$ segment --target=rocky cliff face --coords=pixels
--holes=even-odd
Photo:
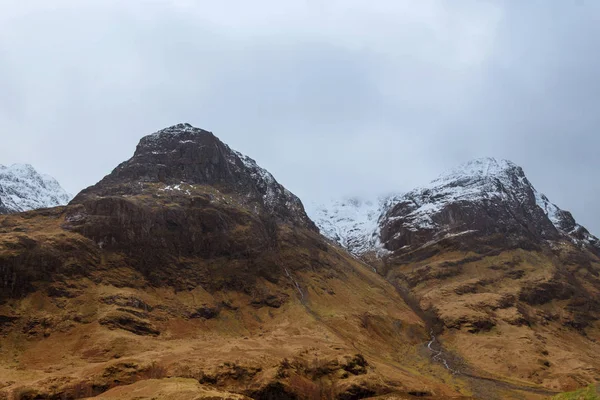
[[[534,188],[520,167],[509,161],[484,158],[468,162],[441,176],[427,185],[404,194],[389,197],[383,202],[370,202],[379,206],[370,208],[368,213],[354,212],[344,216],[343,210],[359,208],[345,206],[345,202],[315,208],[313,217],[325,235],[338,242],[356,254],[372,252],[384,255],[390,252],[407,252],[424,245],[448,238],[460,236],[462,241],[485,238],[489,241],[498,240],[500,246],[525,247],[566,240],[600,255],[600,241],[575,221],[569,212],[560,209]]]
[[[299,199],[279,184],[269,172],[258,166],[254,160],[231,149],[210,132],[184,124],[179,124],[142,138],[132,158],[121,164],[110,174],[95,185],[84,190],[74,198],[68,211],[66,227],[93,239],[100,247],[136,253],[136,259],[151,257],[155,260],[176,256],[233,257],[253,257],[278,246],[278,234],[283,226],[317,232],[317,228],[307,216]]]
[[[418,246],[450,236],[463,235],[497,238],[508,245],[525,246],[529,243],[539,243],[546,240],[555,241],[564,239],[596,250],[600,249],[598,240],[584,228],[576,223],[570,213],[560,209],[535,189],[526,177],[522,169],[510,161],[487,158],[471,161],[440,177],[424,188],[418,188],[400,197],[395,205],[383,214],[379,226],[381,241],[386,249],[391,251]]]
[[[140,141],[132,158],[119,165],[114,171],[95,185],[84,190],[73,199],[73,204],[83,203],[87,200],[116,195],[134,196],[146,192],[161,191],[173,194],[186,195],[185,187],[196,186],[210,186],[224,195],[234,196],[239,205],[257,215],[274,215],[278,220],[317,229],[307,216],[299,199],[278,183],[270,173],[257,165],[254,160],[230,148],[210,132],[184,124],[178,124],[144,137]],[[219,201],[218,195],[214,194],[213,201]]]
[[[26,211],[36,209],[53,207],[67,204],[72,196],[66,193],[55,179],[47,175],[43,175],[37,172],[31,165],[25,164],[15,164],[9,167],[0,165],[0,214],[5,214]]]

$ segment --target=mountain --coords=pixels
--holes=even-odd
[[[0,398],[35,399],[74,398],[155,398],[200,399],[206,398],[301,399],[327,398],[354,399],[389,393],[427,395],[443,398],[460,396],[462,389],[446,383],[451,374],[441,364],[432,362],[425,346],[430,339],[429,327],[393,286],[367,266],[321,236],[299,200],[253,160],[231,149],[212,133],[186,124],[179,124],[141,138],[132,158],[122,163],[98,183],[82,191],[67,206],[0,216]]]
[[[321,235],[306,213],[302,202],[252,159],[230,148],[211,132],[182,123],[142,137],[133,155],[99,182],[78,194],[68,205],[0,216],[0,399],[260,399],[360,399],[364,398],[507,399],[541,399],[566,389],[576,389],[600,376],[599,281],[600,261],[594,252],[595,238],[548,202],[543,210],[526,203],[519,209],[514,203],[514,187],[494,200],[447,202],[453,210],[430,214],[436,229],[419,226],[413,237],[405,233],[415,227],[411,214],[423,204],[409,205],[406,195],[364,203],[354,198],[336,204],[337,210],[321,214],[330,224],[323,230],[339,244]],[[475,188],[486,175],[449,185]],[[454,234],[478,228],[479,235]],[[436,202],[439,197],[423,195],[424,201]],[[339,245],[353,246],[353,256]]]
[[[192,127],[188,124],[180,124],[162,130],[141,139],[132,158],[121,164],[109,175],[95,185],[82,191],[73,201],[74,204],[82,203],[91,198],[96,199],[113,195],[137,196],[145,191],[180,192],[188,196],[189,186],[213,187],[225,196],[219,198],[216,193],[208,195],[211,201],[227,203],[226,196],[234,196],[241,206],[256,215],[273,216],[283,222],[296,223],[313,230],[317,229],[305,213],[303,206],[299,199],[279,184],[269,172],[259,167],[254,160],[231,149],[208,131]]]
[[[366,199],[359,197],[350,197],[339,200],[332,200],[326,204],[319,204],[315,203],[311,205],[310,215],[317,225],[323,235],[349,250],[352,254],[361,255],[372,249],[381,247],[378,241],[377,229],[379,217],[385,210],[389,209],[390,205],[395,199],[394,194],[373,199]]]
[[[352,198],[314,206],[311,215],[325,236],[335,241],[355,254],[361,255],[369,252],[404,251],[452,236],[502,235],[502,240],[513,240],[515,245],[525,245],[527,240],[534,242],[544,240],[557,241],[566,240],[600,254],[600,241],[575,221],[572,215],[552,203],[529,182],[521,168],[510,161],[491,158],[483,158],[470,161],[437,178],[428,185],[401,195],[388,196],[374,200]]]
[[[428,185],[396,197],[383,208],[374,228],[347,220],[343,224],[367,229],[354,236],[371,238],[366,248],[354,247],[349,250],[361,249],[360,255],[391,283],[417,303],[414,309],[430,315],[437,333],[436,340],[443,345],[441,356],[451,369],[470,376],[474,371],[504,380],[527,382],[550,388],[574,388],[600,379],[600,361],[595,355],[600,353],[600,249],[598,239],[577,223],[569,212],[562,210],[534,188],[520,167],[509,161],[486,158],[471,161],[439,177]],[[327,234],[337,230],[317,220]]]
[[[15,164],[8,167],[0,165],[0,214],[5,214],[26,211],[36,209],[53,207],[66,204],[70,199],[70,195],[66,193],[55,179],[47,175],[43,175],[37,172],[31,165],[25,164]]]
[[[564,239],[597,252],[600,248],[600,242],[583,227],[577,224],[570,213],[562,210],[548,200],[546,196],[538,192],[527,179],[522,169],[510,161],[487,158],[471,161],[441,176],[425,187],[416,189],[400,197],[394,205],[386,211],[378,228],[381,241],[389,251],[418,246],[454,235],[473,235],[498,238],[518,246],[526,246],[527,242],[536,244],[543,240],[558,241]]]

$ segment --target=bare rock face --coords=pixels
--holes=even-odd
[[[65,226],[90,238],[103,248],[124,251],[134,255],[137,260],[151,258],[158,259],[169,256],[187,257],[192,256],[246,258],[276,247],[278,242],[277,232],[280,225],[317,232],[317,228],[307,216],[300,200],[277,182],[270,173],[260,167],[251,159],[229,148],[210,132],[183,123],[142,138],[133,157],[119,166],[97,184],[82,191],[70,204]]]
[[[470,162],[433,181],[428,187],[416,189],[404,195],[397,204],[390,209],[382,220],[381,229],[381,239],[387,249],[393,251],[408,246],[420,245],[453,235],[501,236],[506,243],[523,245],[524,241],[556,240],[560,238],[560,232],[537,203],[537,193],[525,176],[521,168],[508,161],[497,161],[493,159],[482,159]]]
[[[547,243],[567,241],[600,255],[600,241],[582,226],[578,224],[570,213],[559,208],[533,187],[520,167],[509,161],[484,158],[470,161],[441,176],[427,185],[403,194],[392,195],[375,199],[346,199],[312,207],[311,216],[317,223],[322,233],[356,255],[374,254],[381,258],[395,252],[404,253],[441,240],[455,238],[466,246],[478,246],[477,242],[483,242],[496,247],[538,247]]]
[[[275,217],[279,221],[304,226],[314,230],[317,229],[307,216],[299,199],[277,182],[269,172],[258,166],[254,160],[230,148],[210,132],[184,124],[178,124],[142,138],[132,158],[121,164],[110,174],[97,184],[84,190],[70,204],[83,204],[90,200],[117,195],[137,195],[154,191],[160,191],[183,195],[187,195],[185,187],[201,185],[210,186],[225,195],[231,195],[242,206],[256,215],[267,214]],[[213,194],[213,199],[219,195]]]
[[[95,273],[106,260],[99,254],[109,254],[118,259],[110,264],[132,268],[152,285],[168,285],[181,289],[192,288],[201,285],[211,290],[230,289],[249,290],[258,279],[265,278],[276,281],[283,271],[280,252],[289,247],[324,248],[315,225],[307,216],[300,200],[276,181],[270,173],[260,167],[251,159],[229,148],[210,132],[183,123],[142,138],[132,158],[124,162],[98,183],[80,192],[65,209],[47,210],[49,220],[61,219],[61,231],[56,232],[57,237],[71,237],[66,233],[79,234],[88,240],[73,239],[66,249],[59,249],[25,235],[15,237],[13,252],[7,252],[0,269],[6,287],[11,287],[3,294],[9,297],[18,297],[34,290],[33,282],[58,280],[64,276],[89,276]],[[289,270],[306,261],[292,259],[287,263]],[[6,226],[7,231],[24,228]]]
[[[571,214],[558,208],[534,188],[520,167],[509,161],[486,158],[469,162],[435,180],[425,188],[416,189],[404,195],[382,218],[380,226],[381,240],[387,250],[393,251],[459,235],[464,236],[486,237],[499,240],[508,246],[525,247],[535,245],[547,240],[554,241],[565,239],[595,250],[600,249],[600,242],[584,228],[576,223]]]

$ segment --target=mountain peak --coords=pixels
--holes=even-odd
[[[69,202],[71,197],[60,185],[55,179],[50,176],[38,173],[32,165],[28,164],[14,164],[10,166],[0,165],[0,214],[20,212],[41,208],[45,208],[63,205]]]
[[[201,135],[212,134],[212,133],[203,129],[195,127],[188,123],[180,123],[175,125],[162,129],[143,138],[142,141],[146,140],[151,141],[167,138],[171,138],[183,135]]]
[[[522,168],[508,160],[487,157],[471,160],[443,174],[428,184],[401,195],[391,196],[387,201],[371,207],[350,206],[353,201],[347,201],[316,209],[312,215],[325,235],[357,254],[373,251],[380,253],[402,249],[406,250],[458,235],[472,235],[476,232],[480,237],[501,237],[508,243],[541,243],[546,240],[555,241],[566,239],[579,246],[588,247],[596,252],[600,252],[600,241],[575,221],[569,212],[562,210],[534,188],[527,178]]]
[[[188,197],[199,191],[215,191],[221,195],[235,196],[239,205],[255,213],[266,213],[316,229],[306,215],[302,204],[299,199],[280,185],[270,173],[261,167],[252,159],[232,149],[210,132],[185,123],[181,123],[158,131],[141,139],[132,158],[122,163],[97,184],[81,192],[72,202],[79,203],[90,197],[121,196],[131,196],[169,192],[173,195]]]
[[[495,179],[500,179],[510,177],[525,178],[525,175],[521,167],[509,160],[502,159],[498,159],[491,157],[485,157],[471,160],[460,165],[441,175],[431,183],[436,184],[445,184],[454,181],[463,181],[468,179],[477,181]]]
[[[0,170],[6,170],[19,171],[30,172],[35,171],[35,168],[30,164],[25,164],[15,163],[10,166],[6,166],[0,165]]]

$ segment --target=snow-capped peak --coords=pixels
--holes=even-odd
[[[472,180],[476,181],[483,180],[509,178],[516,176],[520,178],[526,178],[522,169],[511,161],[502,159],[499,160],[492,157],[484,157],[475,159],[462,164],[443,174],[431,182],[430,186],[437,186],[449,183],[460,183],[466,180]]]
[[[377,246],[377,230],[379,218],[397,195],[387,195],[372,199],[355,196],[335,200],[333,199],[325,203],[311,203],[307,210],[310,216],[320,229],[323,235],[346,248],[352,253],[358,255],[362,254]]]
[[[38,173],[35,168],[28,164],[14,164],[10,166],[0,165],[0,214],[26,211],[34,209],[52,207],[67,204],[72,197],[66,192],[65,192],[56,180],[50,176]]]
[[[347,199],[314,208],[311,215],[324,235],[338,242],[356,255],[375,250],[378,254],[384,249],[393,250],[464,234],[477,232],[481,235],[514,232],[531,237],[537,237],[541,240],[554,240],[567,239],[579,245],[591,245],[600,249],[600,242],[583,227],[575,222],[571,214],[550,202],[546,196],[538,192],[528,180],[522,168],[510,161],[491,158],[479,158],[463,164],[436,178],[429,184],[399,196],[393,196],[382,202],[366,202]]]
[[[184,133],[201,132],[206,132],[199,128],[194,127],[188,123],[180,123],[175,125],[162,129],[146,137],[153,138],[158,138],[162,136],[172,136]]]

